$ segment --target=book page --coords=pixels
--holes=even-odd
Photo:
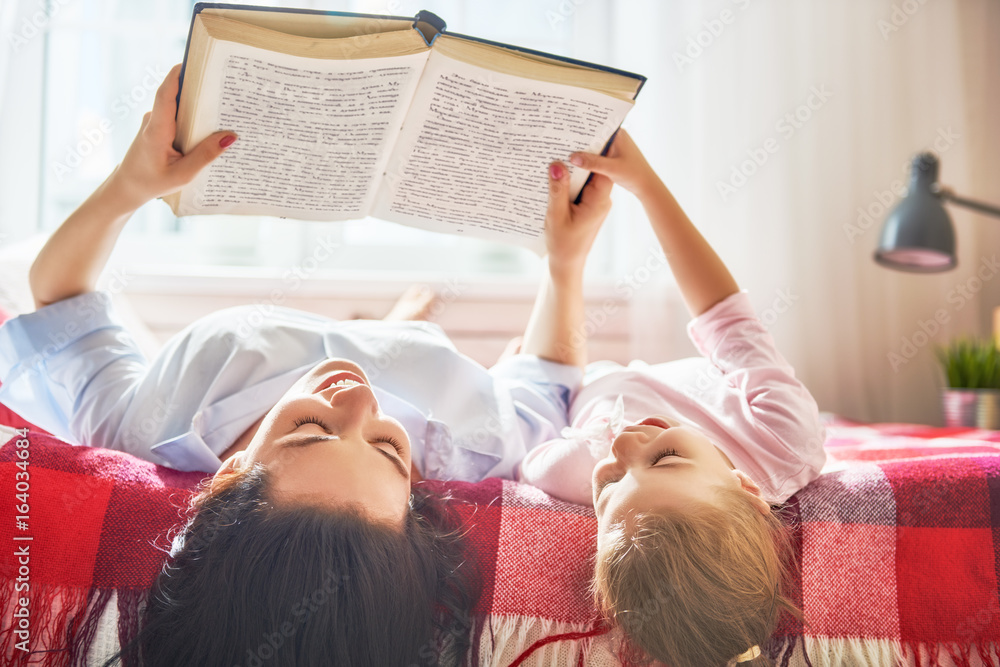
[[[576,87],[504,75],[432,52],[377,196],[372,216],[427,229],[515,243],[544,253],[543,228],[548,199],[547,164],[556,159],[566,161],[573,150],[600,152],[634,103]],[[570,168],[572,197],[578,195],[589,173],[567,164]]]
[[[182,191],[178,215],[217,213],[271,215],[309,220],[344,220],[366,216],[379,180],[418,82],[428,52],[403,56],[354,60],[321,60],[284,54],[218,40],[209,55],[194,123],[193,140],[198,141],[218,129],[235,131],[240,139]]]

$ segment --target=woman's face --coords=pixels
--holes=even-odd
[[[274,497],[283,502],[330,506],[359,505],[373,519],[401,525],[407,510],[410,492],[411,451],[409,438],[400,423],[380,411],[379,405],[362,369],[352,362],[342,359],[327,359],[317,365],[296,382],[267,414],[246,449],[230,458],[217,474],[259,462],[268,469]]]
[[[769,505],[760,498],[760,490],[743,472],[733,469],[732,463],[702,432],[663,417],[651,417],[626,428],[613,442],[609,456],[595,466],[592,479],[594,507],[598,520],[598,544],[611,527],[637,513],[678,511],[697,503],[714,503],[720,488],[741,488],[753,496],[761,512],[769,512]]]

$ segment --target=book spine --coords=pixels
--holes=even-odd
[[[445,31],[446,27],[445,21],[435,14],[426,10],[420,10],[414,19],[413,27],[419,32],[428,46],[432,46],[438,35]]]
[[[181,91],[183,87],[184,80],[193,31],[194,23],[197,16],[208,3],[197,2],[193,10],[184,52],[179,79],[178,90],[175,102],[175,122],[180,106]]]

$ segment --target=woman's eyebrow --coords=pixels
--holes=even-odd
[[[332,440],[339,440],[339,438],[329,435],[310,434],[294,438],[290,438],[282,443],[280,447],[306,447],[316,442]],[[380,453],[388,459],[403,478],[409,480],[409,476],[402,461],[385,450],[378,447],[373,447]]]

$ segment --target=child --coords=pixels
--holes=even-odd
[[[693,318],[688,332],[703,357],[655,365],[633,362],[628,368],[605,362],[588,366],[583,386],[570,407],[571,428],[562,437],[531,450],[520,466],[520,478],[563,500],[594,505],[599,524],[594,589],[599,608],[625,633],[629,646],[673,667],[710,666],[752,661],[773,630],[782,609],[795,613],[784,586],[787,538],[770,505],[784,501],[818,475],[825,461],[824,436],[814,399],[798,380],[720,259],[694,227],[623,129],[606,157],[577,153],[570,158],[574,164],[607,176],[636,195],[644,206]]]
[[[52,235],[31,268],[30,283],[38,311],[14,318],[0,327],[0,400],[30,421],[72,443],[118,449],[166,466],[215,474],[192,502],[193,516],[174,540],[170,558],[148,597],[139,637],[123,651],[131,660],[149,664],[254,664],[261,646],[273,655],[269,665],[343,664],[385,666],[458,660],[468,646],[474,583],[456,530],[445,508],[416,477],[477,481],[488,476],[510,476],[527,451],[565,428],[569,394],[579,385],[584,357],[567,342],[583,320],[581,275],[588,251],[610,207],[608,178],[593,179],[578,205],[570,204],[566,168],[552,166],[546,229],[548,267],[520,354],[487,370],[459,353],[438,327],[424,322],[337,322],[312,314],[277,307],[261,326],[247,327],[257,313],[252,306],[227,309],[198,321],[170,340],[150,365],[118,321],[108,295],[93,288],[121,230],[138,206],[183,187],[238,138],[230,131],[216,131],[185,156],[173,149],[179,66],[163,82],[133,144],[116,170]],[[261,643],[281,629],[281,648]]]

